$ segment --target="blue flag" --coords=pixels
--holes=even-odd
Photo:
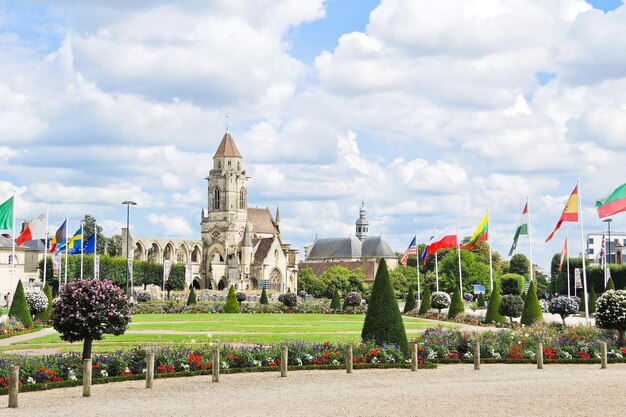
[[[95,233],[91,235],[91,236],[86,242],[84,247],[83,248],[83,253],[91,253],[91,254],[95,253]]]

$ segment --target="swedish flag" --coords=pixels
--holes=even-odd
[[[83,235],[82,227],[83,226],[81,226],[72,237],[68,242],[68,253],[71,254],[80,254],[81,249],[83,245],[83,240],[82,233]]]

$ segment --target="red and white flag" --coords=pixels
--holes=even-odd
[[[45,213],[39,216],[30,223],[26,228],[18,237],[15,242],[17,246],[19,246],[28,241],[40,239],[45,239],[46,235],[46,223],[45,225],[46,217]]]
[[[427,244],[427,254],[434,254],[437,250],[445,248],[452,248],[457,247],[457,230],[456,225],[452,225],[437,233],[431,238]]]

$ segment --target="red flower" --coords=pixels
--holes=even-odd
[[[590,357],[589,353],[584,351],[579,351],[581,352],[578,352],[580,357],[583,359],[590,359]]]

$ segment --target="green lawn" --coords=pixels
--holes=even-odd
[[[242,314],[238,315],[220,314],[147,314],[133,316],[133,321],[128,328],[129,332],[121,336],[105,336],[104,341],[94,342],[94,351],[99,352],[130,348],[139,345],[167,344],[185,342],[203,343],[208,342],[253,343],[272,343],[290,339],[304,340],[321,343],[326,341],[346,343],[355,343],[359,341],[364,315],[291,314]],[[0,350],[51,348],[57,348],[63,351],[80,351],[82,344],[62,342],[57,334],[51,335],[13,344]],[[437,322],[404,316],[404,321],[409,337],[422,329],[435,326]],[[146,331],[150,333],[131,333],[135,331]]]

